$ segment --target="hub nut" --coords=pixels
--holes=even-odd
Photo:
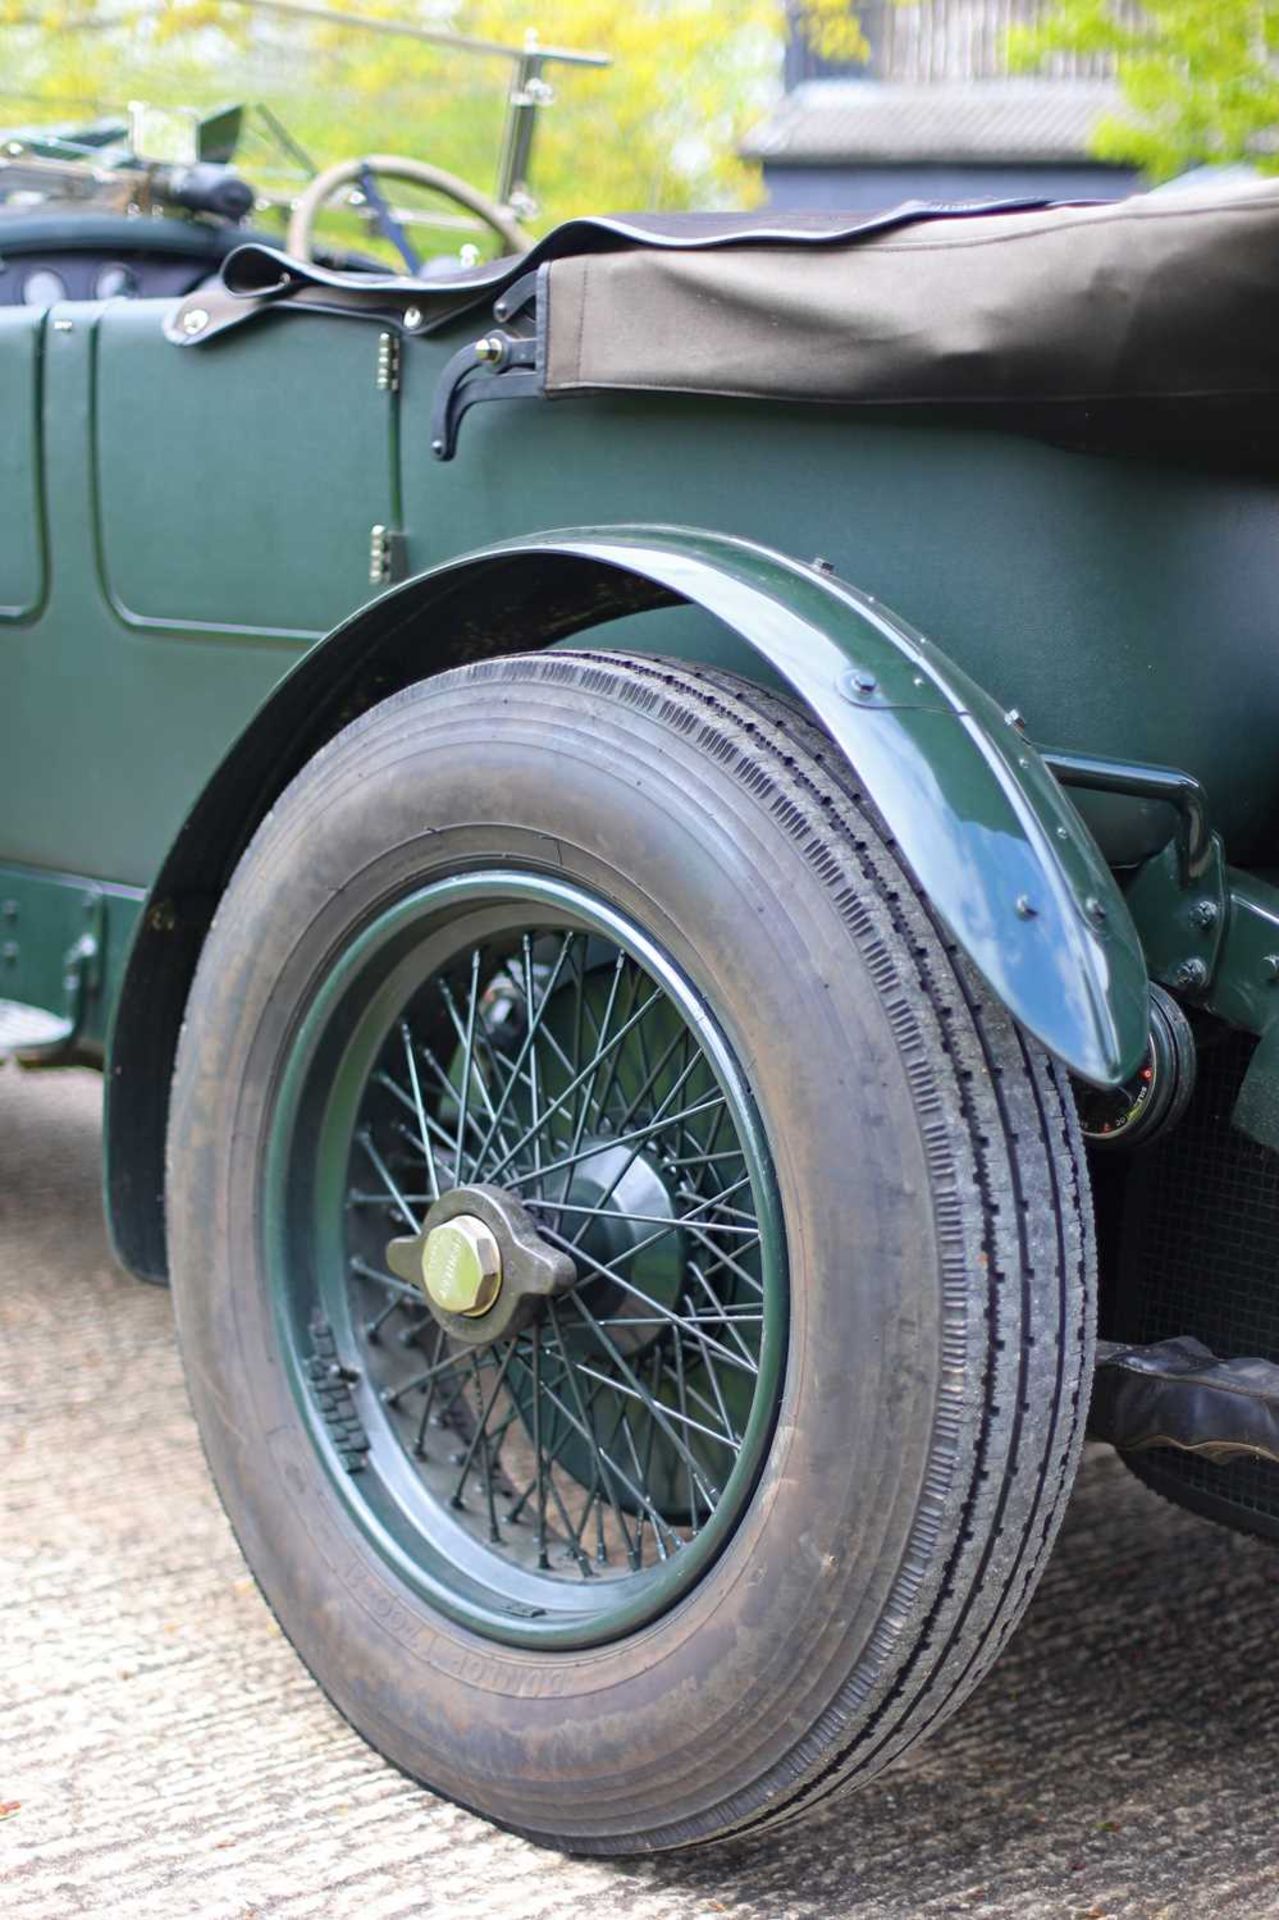
[[[434,1201],[419,1232],[389,1241],[384,1258],[391,1273],[410,1287],[420,1289],[432,1314],[451,1339],[484,1347],[529,1325],[547,1299],[570,1290],[579,1280],[572,1256],[546,1242],[516,1196],[484,1182],[470,1187],[453,1187]]]
[[[502,1283],[501,1255],[497,1240],[484,1221],[472,1214],[460,1214],[438,1225],[427,1234],[421,1253],[422,1284],[430,1301],[445,1312],[478,1318],[488,1312],[496,1302]]]

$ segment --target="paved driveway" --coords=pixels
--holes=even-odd
[[[937,1915],[1193,1920],[1259,1920],[1279,1913],[1279,1555],[1159,1504],[1103,1449],[1090,1454],[1054,1563],[1009,1654],[976,1699],[917,1759],[795,1837],[633,1868],[565,1861],[501,1834],[411,1786],[368,1751],[316,1692],[255,1592],[206,1479],[176,1362],[167,1294],[130,1281],[112,1265],[99,1218],[99,1085],[90,1074],[23,1075],[0,1072],[0,1802],[19,1804],[0,1824],[0,1911],[7,1920],[68,1920],[79,1913],[147,1920],[449,1916],[449,1920],[704,1920],[918,1920]]]

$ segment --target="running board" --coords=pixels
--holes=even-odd
[[[0,1000],[0,1062],[9,1057],[38,1059],[61,1052],[74,1037],[75,1025],[73,1020],[20,1002]]]
[[[1144,1346],[1099,1341],[1088,1434],[1129,1452],[1168,1446],[1222,1465],[1242,1455],[1279,1463],[1279,1364],[1260,1358],[1219,1359],[1195,1337],[1181,1336]]]

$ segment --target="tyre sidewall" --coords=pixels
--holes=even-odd
[[[778,1765],[803,1766],[796,1734],[833,1709],[874,1716],[933,1601],[940,1568],[919,1550],[921,1504],[937,1540],[960,1522],[949,1489],[965,1485],[971,1435],[933,1430],[944,1334],[935,1221],[940,1189],[966,1172],[925,1140],[922,1050],[911,1049],[910,1022],[930,1019],[918,987],[891,975],[883,907],[868,895],[852,913],[823,876],[822,850],[788,837],[784,795],[746,786],[706,742],[675,733],[658,706],[628,706],[620,726],[615,692],[557,676],[539,660],[507,664],[504,679],[460,674],[397,697],[347,731],[296,782],[252,844],[210,936],[191,1001],[175,1087],[171,1147],[171,1255],[183,1352],[210,1461],[247,1557],[287,1632],[342,1712],[405,1770],[510,1826],[582,1841],[659,1834],[667,1845],[758,1801],[758,1783]],[[707,997],[757,1097],[774,1160],[787,1232],[792,1304],[785,1388],[773,1444],[752,1504],[708,1576],[666,1615],[622,1642],[553,1656],[493,1644],[434,1613],[371,1550],[313,1452],[279,1353],[261,1246],[262,1162],[279,1078],[302,1012],[351,935],[385,905],[435,878],[483,863],[537,867],[591,889],[644,928]]]

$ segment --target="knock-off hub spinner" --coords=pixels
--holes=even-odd
[[[450,1190],[432,1204],[418,1234],[390,1241],[385,1256],[391,1273],[420,1291],[435,1320],[456,1340],[482,1346],[531,1324],[545,1300],[569,1291],[579,1280],[574,1259],[545,1240],[516,1195],[489,1184],[479,1183]]]
[[[431,1229],[426,1235],[421,1254],[422,1282],[429,1300],[443,1311],[474,1317],[485,1315],[496,1301],[502,1282],[502,1259],[497,1240],[484,1221],[473,1215],[462,1214]]]

